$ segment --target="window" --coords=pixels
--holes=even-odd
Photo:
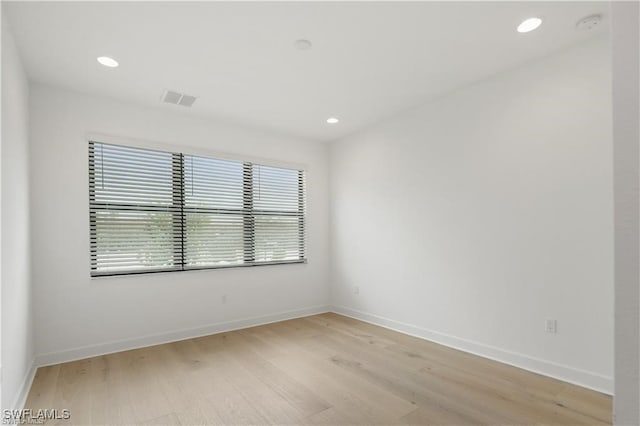
[[[89,168],[91,271],[92,276],[271,264],[305,262],[305,179],[303,170],[290,169],[190,155],[90,142],[89,147]]]

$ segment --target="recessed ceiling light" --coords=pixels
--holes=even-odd
[[[299,39],[294,42],[294,46],[299,50],[310,50],[312,46],[312,42],[306,39]]]
[[[326,120],[326,122],[329,124],[337,124],[339,121],[339,119],[334,117],[331,117]]]
[[[536,29],[541,25],[542,21],[542,19],[536,17],[532,17],[525,20],[517,27],[517,31],[521,33],[526,33],[532,31]]]
[[[102,56],[97,58],[97,61],[102,65],[107,67],[114,68],[119,66],[119,63],[114,59],[110,57],[106,56]]]

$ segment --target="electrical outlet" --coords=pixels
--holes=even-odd
[[[355,295],[358,295],[360,292],[359,286],[354,286],[354,287],[353,291]]]
[[[546,322],[546,332],[549,333],[557,333],[557,320],[553,319],[547,319]]]

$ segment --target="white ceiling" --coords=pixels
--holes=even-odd
[[[35,81],[191,114],[208,116],[245,125],[258,126],[317,140],[335,140],[437,95],[587,39],[607,31],[607,2],[540,2],[524,2],[192,2],[27,2],[3,4],[30,78]],[[192,109],[159,103],[165,88],[199,96]],[[574,25],[580,18],[593,13],[604,13],[604,25],[591,32],[579,32]],[[522,19],[532,16],[544,17],[543,25],[533,33],[521,34],[514,30]],[[110,69],[97,64],[96,56],[112,56],[120,62],[120,68]],[[306,51],[295,50],[293,42],[303,37],[312,41],[313,49]],[[324,121],[331,116],[340,117],[340,124],[330,126]]]

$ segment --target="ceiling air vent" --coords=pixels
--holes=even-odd
[[[193,96],[173,91],[167,89],[162,97],[162,102],[172,104],[179,105],[187,107],[191,107],[193,105],[197,98]]]

